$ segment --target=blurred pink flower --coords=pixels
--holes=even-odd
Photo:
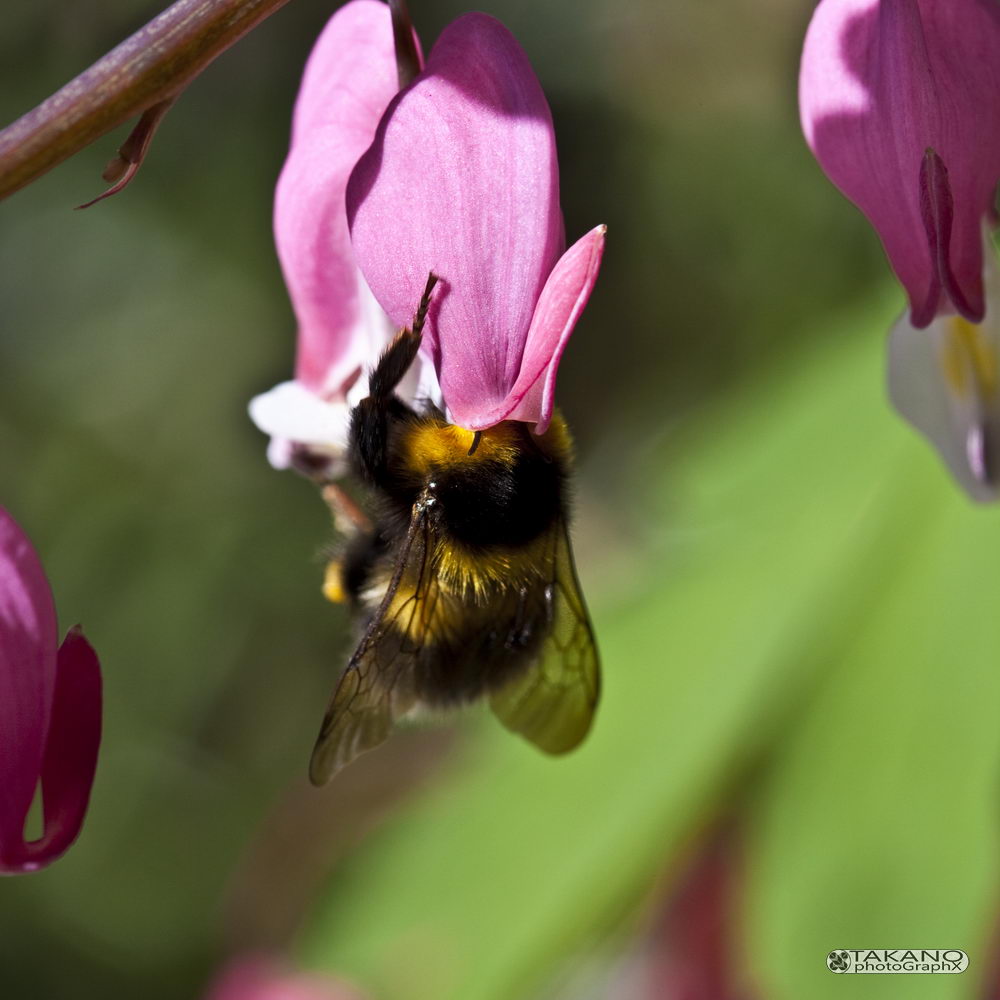
[[[829,177],[865,213],[878,232],[891,263],[909,298],[910,310],[893,326],[889,346],[889,393],[898,411],[934,445],[959,484],[977,501],[995,501],[1000,495],[1000,397],[996,380],[1000,345],[1000,292],[994,250],[986,227],[994,221],[994,201],[1000,169],[1000,6],[992,0],[820,0],[809,27],[802,56],[799,97],[805,138]]]
[[[211,986],[205,1000],[361,1000],[361,995],[349,987],[321,975],[290,971],[277,961],[263,957],[250,957],[236,960],[226,967]]]
[[[55,608],[45,574],[30,542],[7,511],[0,507],[0,874],[32,873],[57,859],[77,838],[86,812],[95,771],[101,730],[101,678],[97,656],[78,628],[71,629],[59,646]],[[39,840],[24,841],[24,824],[40,784],[45,828]]]
[[[390,10],[381,0],[353,0],[335,12],[317,41],[307,63],[294,111],[290,151],[277,184],[274,211],[275,243],[299,326],[294,380],[281,384],[250,402],[250,415],[259,428],[273,437],[268,456],[275,467],[285,468],[299,457],[307,467],[323,469],[331,476],[341,473],[350,407],[367,393],[367,380],[361,376],[393,336],[394,328],[374,299],[358,269],[350,243],[344,196],[349,173],[373,140],[378,122],[398,88]],[[434,395],[434,385],[418,386],[422,366],[416,366],[407,389],[413,396],[422,390]]]
[[[716,833],[703,844],[673,891],[651,945],[648,974],[650,1000],[756,1000],[758,993],[751,986],[743,952],[744,929],[739,924],[740,897],[743,889],[738,839],[730,829]]]
[[[503,25],[485,14],[468,14],[451,23],[442,33],[415,82],[394,99],[380,122],[374,142],[353,171],[346,192],[353,250],[375,297],[397,327],[409,323],[430,271],[441,279],[429,312],[425,341],[450,418],[468,430],[479,430],[509,418],[534,423],[543,432],[552,414],[556,371],[566,343],[595,283],[603,250],[605,227],[596,227],[566,251],[553,126],[547,102],[525,53]]]
[[[864,212],[878,232],[891,263],[910,300],[912,325],[922,329],[939,313],[957,312],[974,323],[984,318],[982,227],[984,217],[991,214],[1000,165],[1000,7],[992,0],[820,0],[809,27],[802,56],[799,93],[802,124],[809,145],[832,182]]]

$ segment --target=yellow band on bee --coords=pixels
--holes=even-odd
[[[514,421],[505,421],[479,432],[471,431],[456,425],[428,422],[415,425],[410,433],[407,451],[407,462],[412,472],[424,477],[433,469],[465,462],[493,461],[512,466],[524,449],[524,426]],[[567,426],[560,413],[555,413],[546,433],[534,439],[543,452],[567,462],[572,461],[572,440]]]

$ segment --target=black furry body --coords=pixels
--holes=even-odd
[[[417,704],[448,706],[485,697],[501,722],[548,753],[561,754],[577,746],[589,729],[599,694],[599,668],[593,634],[575,573],[567,529],[567,496],[573,448],[566,425],[557,414],[544,434],[537,435],[524,423],[508,420],[474,433],[449,423],[436,407],[411,408],[394,391],[416,356],[434,281],[431,277],[413,327],[399,333],[369,377],[369,395],[352,411],[349,445],[353,472],[371,490],[373,511],[370,527],[360,528],[328,570],[328,597],[348,601],[360,629],[358,646],[336,685],[312,758],[310,778],[319,785],[362,752],[386,740],[394,722]]]
[[[358,407],[352,415],[351,456],[356,474],[373,489],[375,512],[373,531],[354,537],[342,561],[343,588],[364,630],[378,610],[386,583],[410,531],[414,507],[421,503],[425,512],[420,537],[410,541],[420,549],[421,570],[433,578],[438,610],[414,655],[407,682],[420,702],[441,705],[473,700],[498,687],[532,661],[552,623],[540,551],[554,546],[553,534],[565,516],[568,470],[563,459],[546,451],[524,424],[513,424],[503,430],[504,446],[491,449],[489,441],[476,448],[496,455],[469,454],[458,433],[434,406],[418,412],[400,404],[388,416]],[[435,437],[439,443],[431,457],[413,450]],[[442,439],[455,442],[455,448],[439,447]],[[483,565],[493,568],[487,575],[478,571]],[[399,581],[416,587],[416,579]]]

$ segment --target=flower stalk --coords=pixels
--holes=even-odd
[[[411,84],[422,68],[422,62],[406,0],[388,0],[392,19],[393,37],[396,59],[399,89],[403,89]]]
[[[133,177],[149,147],[149,142],[167,107],[213,60],[269,16],[285,5],[289,0],[179,0],[34,109],[0,132],[0,201],[29,184],[112,129],[140,115],[140,122],[119,151],[120,164],[116,159],[106,168],[117,182],[105,195],[119,191]]]

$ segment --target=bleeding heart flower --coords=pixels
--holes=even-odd
[[[423,344],[435,366],[449,417],[467,430],[482,430],[508,418],[530,422],[544,432],[552,415],[556,372],[562,353],[595,283],[603,250],[605,227],[599,225],[565,252],[555,141],[549,107],[525,53],[503,25],[484,14],[468,14],[446,27],[416,80],[393,100],[380,123],[373,143],[354,169],[347,187],[347,207],[355,256],[376,298],[396,327],[409,323],[430,271],[441,278],[429,311]]]
[[[686,872],[682,873],[663,912],[648,952],[648,997],[652,1000],[760,1000],[760,995],[751,985],[741,946],[744,933],[738,922],[744,879],[739,837],[735,829],[721,829],[699,847]]]
[[[799,93],[801,117],[807,141],[827,175],[862,210],[879,233],[890,261],[910,300],[912,326],[923,328],[939,314],[957,312],[972,322],[982,321],[985,308],[982,281],[983,257],[980,233],[984,217],[991,214],[1000,165],[1000,6],[992,0],[820,0],[809,27],[802,56]]]
[[[96,766],[101,728],[101,679],[97,656],[78,628],[71,629],[59,646],[56,616],[51,592],[39,561],[27,538],[10,515],[0,506],[0,875],[33,872],[56,860],[76,839],[85,816]],[[24,824],[40,784],[45,828],[39,840],[24,841]]]
[[[334,13],[309,56],[294,112],[290,151],[276,187],[274,219],[276,245],[299,326],[295,378],[250,401],[250,415],[259,428],[272,436],[269,458],[278,469],[294,463],[327,476],[342,474],[350,407],[367,394],[366,367],[372,364],[395,332],[391,323],[374,299],[357,266],[350,242],[345,207],[345,190],[351,169],[373,140],[378,122],[398,87],[390,10],[378,0],[353,0]],[[404,390],[433,396],[437,393],[431,368],[417,364]]]

